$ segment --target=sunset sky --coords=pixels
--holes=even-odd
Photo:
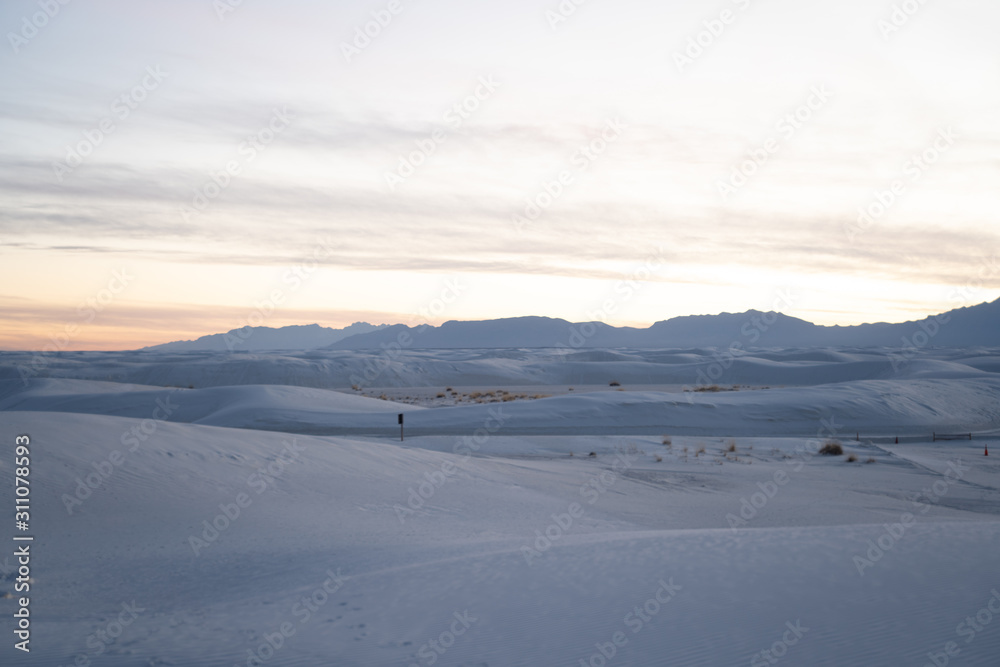
[[[1000,297],[996,252],[1000,244],[1000,50],[995,45],[1000,6],[990,0],[908,3],[912,16],[884,1],[722,0],[711,2],[508,0],[501,2],[398,0],[331,2],[300,0],[43,1],[7,0],[0,13],[0,349],[38,349],[61,336],[63,349],[133,348],[233,329],[245,325],[408,323],[534,315],[642,326],[678,315],[774,309],[824,325],[907,320]]]

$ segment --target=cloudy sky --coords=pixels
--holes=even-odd
[[[719,0],[715,2],[572,0],[397,0],[322,2],[318,0],[6,0],[0,8],[0,331],[0,349],[36,349],[57,339],[62,350],[130,348],[258,324],[406,322],[540,315],[641,326],[677,315],[775,309],[822,324],[905,320],[1000,297],[1000,273],[994,260],[1000,239],[1000,56],[995,35],[1000,7],[990,0],[888,1]]]

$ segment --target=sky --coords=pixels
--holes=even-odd
[[[996,252],[1000,242],[1000,53],[994,37],[1000,6],[987,0],[872,1],[726,0],[711,2],[609,0],[398,0],[323,2],[316,0],[5,0],[0,12],[0,349],[129,349],[255,325],[441,322],[532,315],[640,326],[681,315],[773,309],[823,325],[910,320],[1000,297]]]

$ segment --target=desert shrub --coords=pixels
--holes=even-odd
[[[843,455],[843,450],[839,442],[830,440],[825,442],[818,452],[820,455],[835,456]]]
[[[597,457],[596,452],[593,452],[593,451],[588,454],[589,457]]]
[[[453,388],[451,387],[446,387],[445,391],[448,392],[452,392],[453,390]]]
[[[663,459],[662,458],[660,455],[656,455],[655,457],[655,461],[658,462],[662,462]]]
[[[736,441],[734,439],[730,439],[726,441],[726,451],[732,453],[736,453],[737,449]]]
[[[855,462],[858,460],[856,455],[852,453],[847,456],[846,461],[849,462]]]
[[[670,435],[664,435],[662,438],[662,444],[666,446],[672,446],[672,439]]]
[[[869,457],[865,462],[866,464],[875,463],[876,461],[877,460],[873,457]]]
[[[439,393],[435,395],[437,396],[435,397],[440,399],[442,398],[446,398],[446,394],[444,393]]]
[[[640,453],[645,454],[645,452],[638,447],[634,442],[629,442],[626,446],[616,445],[615,449],[620,452],[626,453],[630,455],[634,456]]]
[[[617,387],[621,386],[621,383],[617,381],[611,381],[609,384],[609,386],[613,387]]]

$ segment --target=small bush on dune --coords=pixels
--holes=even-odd
[[[726,441],[727,448],[726,446],[726,451],[732,453],[736,453],[737,449],[736,443],[734,439],[730,439]]]
[[[664,435],[662,439],[662,444],[668,446],[672,445],[672,440],[671,436],[668,435]]]
[[[835,456],[843,455],[843,450],[839,442],[833,441],[826,441],[818,452],[820,455]]]
[[[613,387],[617,387],[621,386],[621,383],[617,381],[611,381],[609,384],[609,386]]]
[[[873,457],[869,457],[865,462],[866,464],[875,463],[876,461],[877,460]]]
[[[852,453],[847,456],[846,461],[849,462],[855,462],[858,460],[856,455]]]

